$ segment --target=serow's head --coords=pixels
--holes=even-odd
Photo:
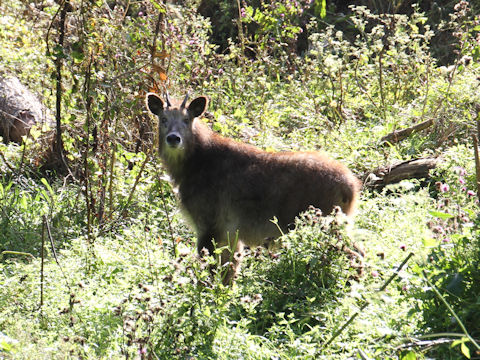
[[[198,97],[191,101],[187,107],[188,93],[185,97],[183,101],[180,105],[172,104],[167,94],[164,102],[156,93],[148,93],[146,96],[146,106],[149,111],[158,117],[159,125],[159,149],[161,153],[182,153],[188,146],[191,142],[193,138],[192,131],[193,120],[203,114],[206,109],[209,100],[204,96]]]

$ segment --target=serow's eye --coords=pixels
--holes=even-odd
[[[161,117],[160,120],[161,125],[165,126],[167,124],[168,120],[166,117]]]

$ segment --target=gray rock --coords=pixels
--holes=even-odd
[[[41,125],[46,124],[53,126],[53,119],[49,111],[32,92],[15,77],[6,77],[0,78],[0,134],[3,138],[5,143],[12,141],[20,144],[23,136],[28,134],[32,126],[36,124]]]

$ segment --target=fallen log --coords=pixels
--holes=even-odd
[[[378,168],[371,172],[367,173],[364,177],[364,183],[366,187],[375,188],[375,189],[382,188],[388,184],[397,183],[403,180],[416,178],[417,179],[428,178],[430,170],[434,169],[441,160],[440,158],[421,158],[406,161],[391,165]]]
[[[406,138],[412,134],[423,130],[433,125],[434,122],[433,119],[429,119],[420,123],[404,129],[400,130],[396,130],[386,135],[380,139],[380,144],[384,146],[388,144],[393,144],[397,143]]]
[[[53,119],[48,110],[32,92],[15,77],[0,78],[0,136],[2,136],[5,143],[12,141],[20,144],[23,136],[29,134],[30,130],[33,125],[38,125],[42,126],[44,124],[53,125]]]

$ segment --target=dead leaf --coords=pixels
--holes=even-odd
[[[152,57],[157,58],[162,60],[163,59],[170,57],[170,54],[168,52],[164,51],[159,51],[161,52],[155,51],[154,51],[152,55]]]
[[[164,68],[158,65],[154,64],[152,64],[152,70],[156,72],[159,76],[160,80],[164,82],[168,79],[168,77]]]

